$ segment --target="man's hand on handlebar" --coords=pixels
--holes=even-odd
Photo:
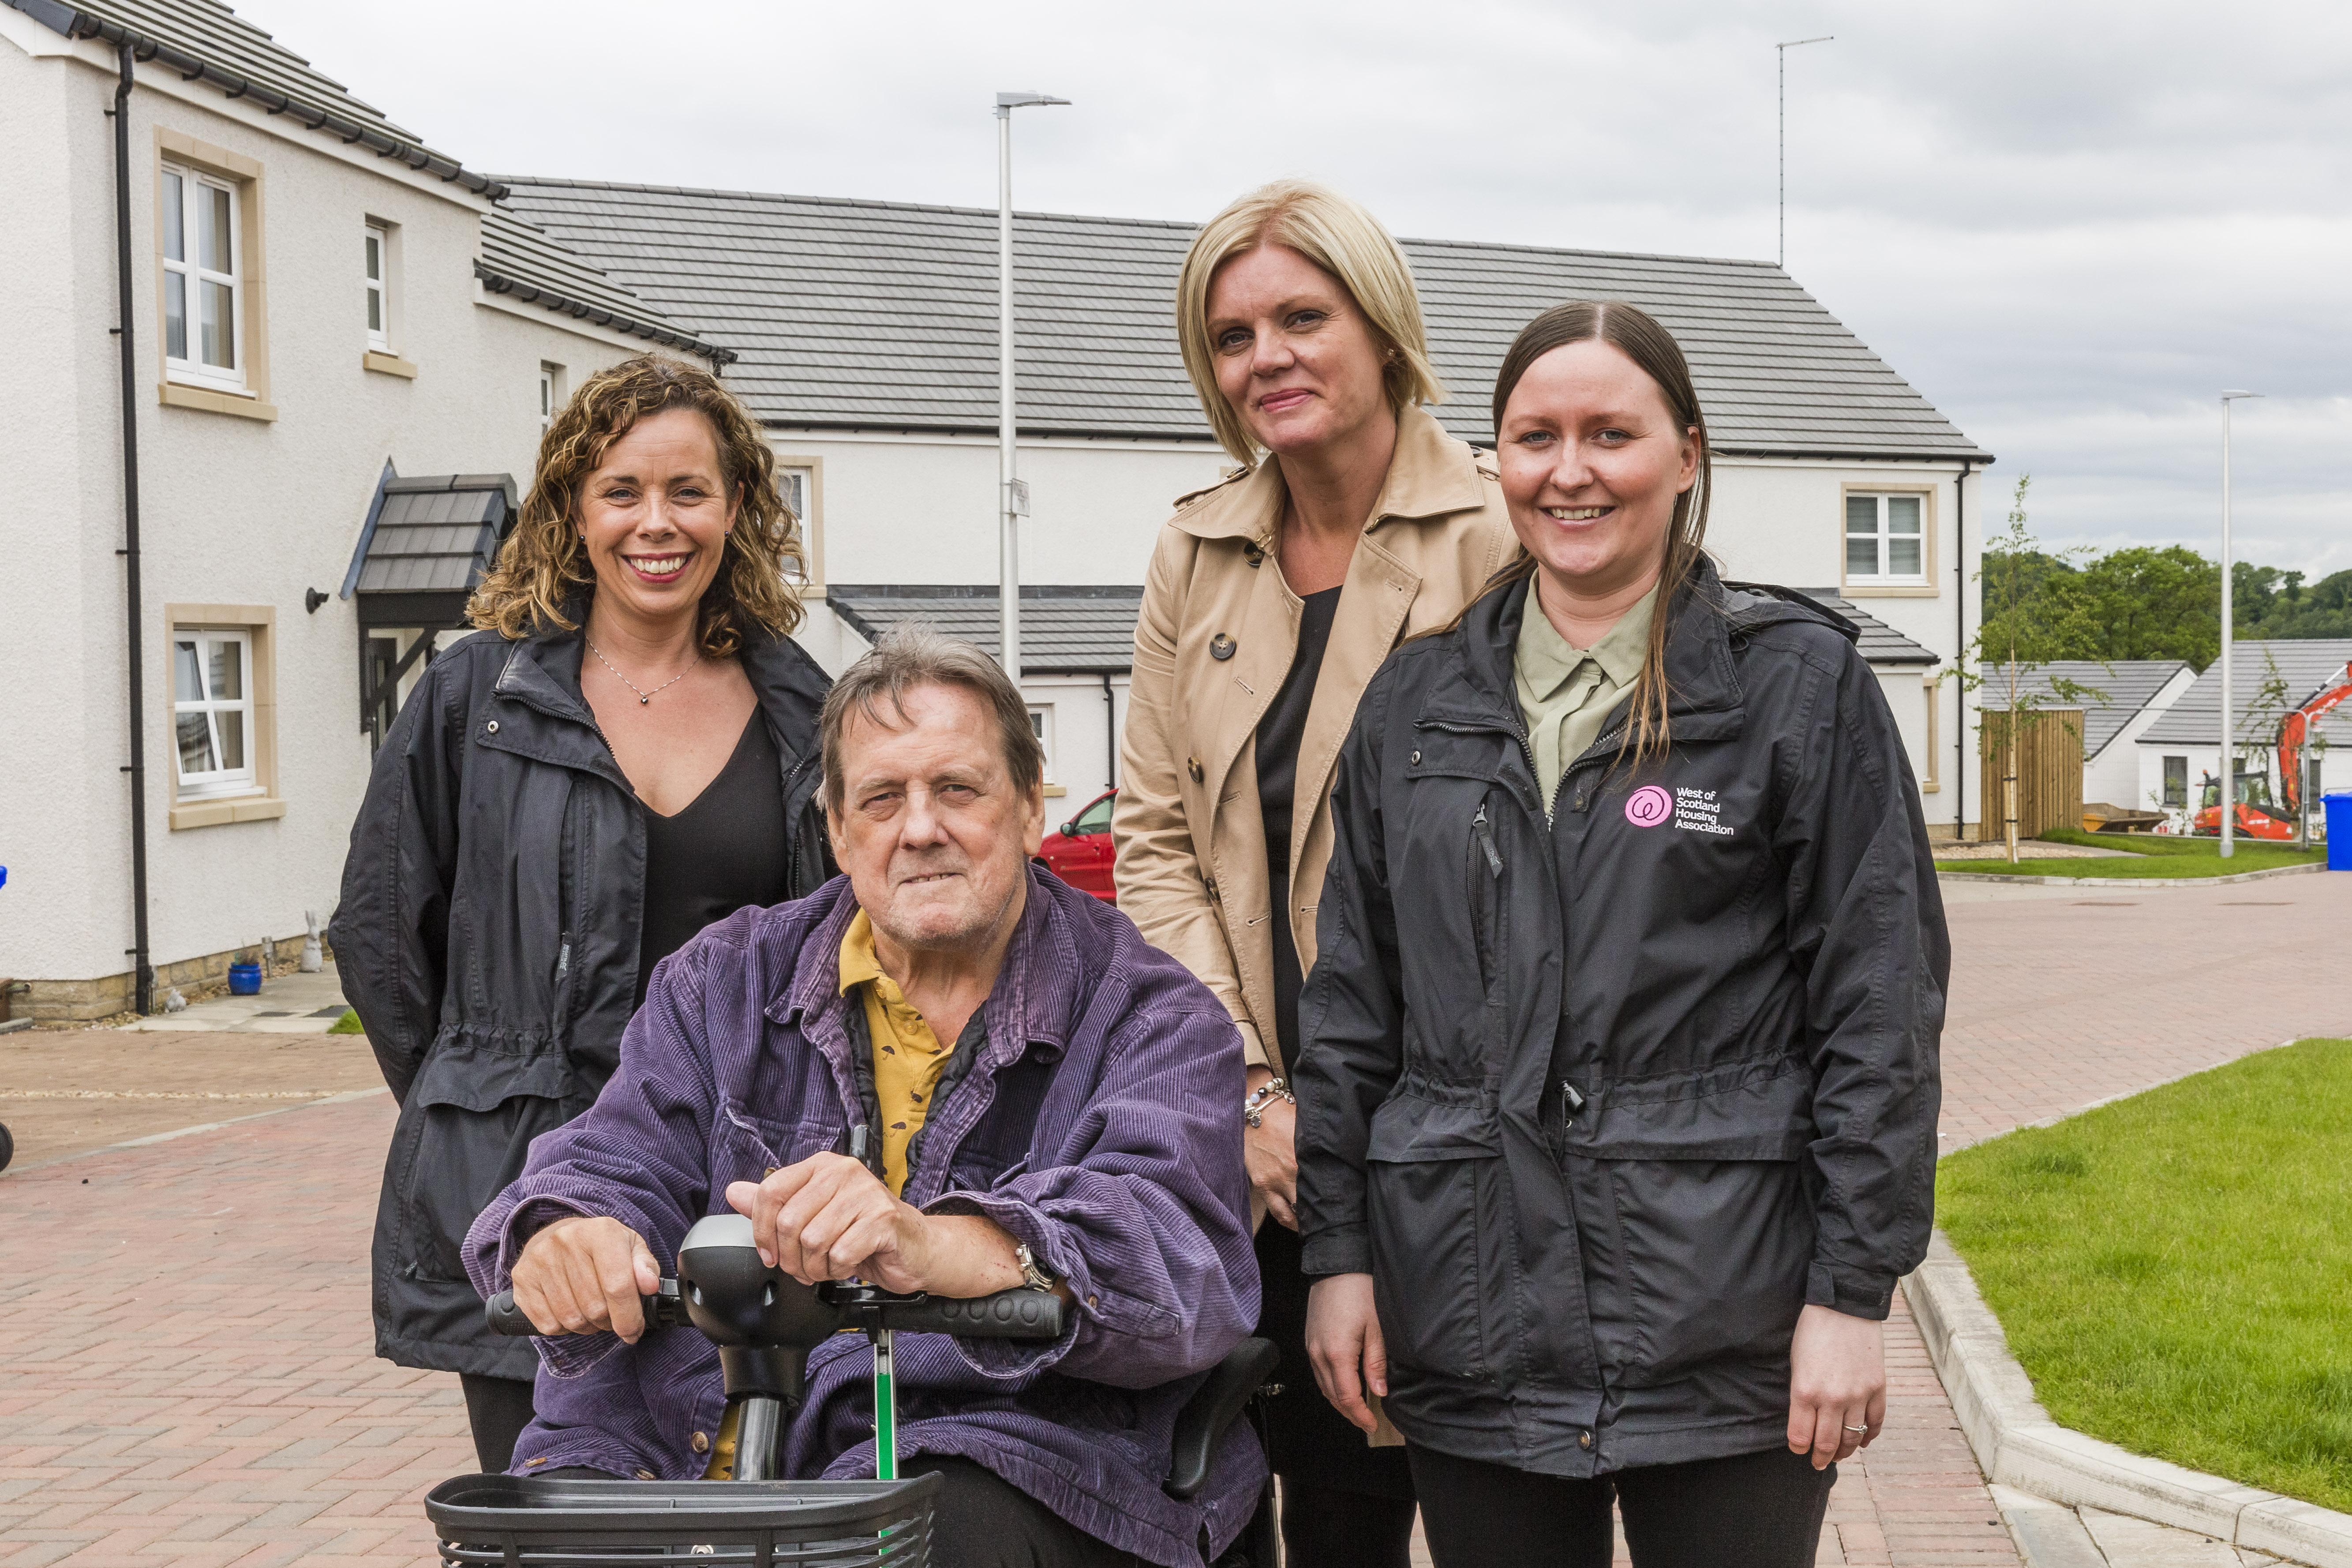
[[[857,1278],[896,1293],[924,1292],[955,1298],[980,1297],[1023,1284],[1012,1237],[992,1221],[979,1215],[929,1215],[898,1199],[865,1165],[845,1156],[823,1152],[772,1173],[760,1183],[732,1183],[726,1192],[729,1205],[751,1218],[761,1259],[804,1283]]]
[[[661,1270],[641,1237],[615,1218],[574,1216],[553,1222],[538,1231],[526,1244],[512,1270],[514,1301],[541,1334],[587,1333],[610,1329],[626,1342],[635,1343],[646,1329],[641,1298],[656,1292]]]

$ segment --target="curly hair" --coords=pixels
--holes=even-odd
[[[735,397],[708,371],[666,357],[645,353],[590,375],[553,417],[540,445],[536,475],[515,527],[467,605],[469,621],[516,641],[537,631],[576,629],[595,590],[595,576],[579,527],[580,491],[612,446],[642,419],[670,408],[693,408],[712,426],[723,481],[738,505],[732,531],[723,543],[720,568],[698,604],[699,647],[710,658],[732,656],[754,625],[773,637],[789,636],[803,617],[793,574],[805,564],[799,520],[782,500],[775,481],[773,453],[754,421]]]

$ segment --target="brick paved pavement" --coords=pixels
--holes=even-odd
[[[369,1355],[365,1273],[369,1228],[391,1105],[379,1098],[302,1109],[139,1150],[103,1152],[0,1177],[0,1229],[13,1258],[40,1258],[44,1269],[0,1287],[0,1564],[415,1563],[430,1558],[419,1500],[434,1482],[473,1466],[455,1378],[394,1368]],[[2352,932],[2352,888],[2316,876],[2199,891],[2060,890],[2057,896],[1954,904],[1958,966],[1946,1056],[1948,1147],[2188,1072],[2302,1033],[2352,1033],[2338,972]],[[1890,1418],[1879,1445],[1841,1469],[1821,1563],[2015,1568],[2017,1560],[1903,1306],[1889,1323]],[[282,1049],[285,1037],[214,1036],[194,1072],[226,1072],[243,1041]],[[155,1085],[181,1068],[158,1053],[129,1082]],[[257,1089],[272,1074],[254,1071],[233,1081]]]
[[[2218,888],[2038,889],[2060,896],[1997,902],[1955,902],[1948,910],[1956,958],[1943,1058],[1945,1150],[2140,1089],[2298,1037],[2352,1035],[2352,991],[2345,984],[2347,954],[2352,952],[2352,877],[2321,872]]]

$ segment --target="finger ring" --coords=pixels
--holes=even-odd
[[[1843,1427],[1844,1432],[1866,1434],[1868,1430],[1867,1426],[1855,1426],[1848,1425]]]

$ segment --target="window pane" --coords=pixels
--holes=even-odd
[[[173,665],[174,672],[174,700],[180,702],[200,701],[205,700],[196,645],[193,640],[175,642]]]
[[[1921,531],[1922,498],[1916,496],[1890,496],[1885,499],[1888,533],[1896,534],[1918,534]]]
[[[1846,547],[1846,573],[1849,577],[1867,577],[1879,575],[1877,542],[1873,537],[1849,536]]]
[[[238,770],[246,767],[244,727],[245,715],[241,710],[217,710],[213,716],[219,740],[222,768],[228,770]]]
[[[180,767],[183,775],[216,772],[207,717],[203,711],[178,715],[175,720]]]
[[[234,369],[236,364],[233,340],[233,291],[230,287],[207,280],[199,284],[201,303],[200,328],[201,363],[224,369]]]
[[[177,173],[167,171],[163,174],[162,214],[163,256],[173,260],[185,260],[184,178]]]
[[[1846,500],[1846,529],[1849,533],[1864,534],[1876,534],[1878,528],[1878,498],[1874,496],[1849,496]]]
[[[365,237],[365,275],[368,279],[380,281],[383,276],[381,266],[381,239],[374,232],[369,232]]]
[[[217,186],[200,184],[197,191],[199,265],[220,273],[234,272],[230,238],[230,192]]]
[[[164,281],[166,322],[165,327],[167,354],[172,358],[184,360],[188,357],[186,308],[186,279],[184,274],[166,271]]]
[[[551,377],[542,373],[539,380],[540,409],[541,416],[544,418],[551,415]]]
[[[379,289],[372,288],[367,290],[367,327],[372,333],[380,333],[383,330],[382,295]]]
[[[1922,574],[1922,542],[1916,537],[1894,537],[1888,541],[1888,574],[1901,576],[1916,576]]]
[[[244,697],[242,676],[242,646],[236,641],[221,640],[210,643],[208,647],[212,698],[220,700],[238,700]]]

